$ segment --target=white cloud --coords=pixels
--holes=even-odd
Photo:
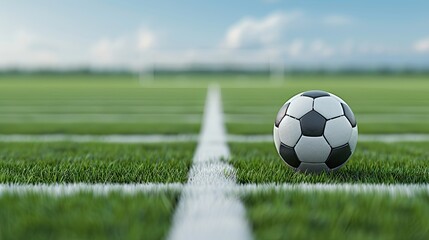
[[[42,41],[40,38],[41,37],[36,36],[35,34],[23,29],[21,29],[16,31],[13,37],[14,39],[15,46],[20,48],[22,49],[26,49],[30,47],[32,45]]]
[[[297,57],[301,55],[304,49],[304,42],[301,40],[297,40],[299,39],[295,40],[287,47],[287,53],[292,57]]]
[[[138,49],[142,51],[144,51],[153,48],[155,45],[157,40],[155,34],[151,31],[146,29],[142,29],[138,34]]]
[[[96,67],[131,67],[138,64],[138,59],[156,46],[157,40],[155,33],[147,29],[141,29],[133,33],[126,35],[114,37],[104,37],[92,42],[76,42],[76,40],[63,39],[59,36],[55,36],[43,34],[26,29],[17,29],[16,31],[5,34],[1,32],[2,37],[0,40],[0,68],[20,67],[29,68],[51,68],[81,66],[86,66],[89,64]]]
[[[358,42],[354,40],[347,40],[342,43],[337,45],[336,47],[338,54],[350,56],[365,55],[391,55],[404,53],[407,50],[395,45],[389,45],[385,43],[381,43],[365,42],[360,41]]]
[[[134,66],[138,64],[137,61],[143,55],[154,48],[157,43],[157,38],[155,33],[147,29],[142,29],[134,33],[121,36],[107,38],[105,37],[100,39],[94,43],[90,50],[93,65],[98,66]]]
[[[126,40],[121,38],[112,39],[106,38],[102,38],[104,39],[100,39],[97,43],[95,43],[91,50],[92,55],[97,59],[103,62],[109,62],[115,59],[115,55],[126,50],[127,46],[127,42]]]
[[[59,63],[60,59],[58,55],[58,49],[62,45],[53,39],[49,39],[44,36],[25,29],[17,29],[16,31],[10,32],[6,35],[3,38],[0,45],[0,67],[16,67],[21,66],[30,67],[49,67],[54,66]]]
[[[334,53],[334,49],[321,40],[315,40],[309,45],[310,53],[316,56],[323,57],[329,57],[333,55]]]
[[[343,26],[347,26],[353,23],[354,22],[352,18],[348,16],[342,15],[327,15],[329,16],[325,16],[322,20],[323,24],[327,26],[338,27]]]
[[[262,19],[257,19],[246,17],[234,24],[228,29],[222,45],[227,48],[237,49],[238,48],[250,48],[265,47],[273,44],[279,41],[282,33],[287,27],[300,18],[302,14],[298,12],[285,13],[281,12],[275,12]]]
[[[429,36],[428,38],[422,39],[418,41],[414,44],[414,50],[421,53],[429,53]]]
[[[404,47],[383,43],[357,41],[357,39],[339,39],[333,42],[318,36],[300,36],[296,34],[292,37],[292,26],[299,25],[307,34],[311,29],[303,29],[307,20],[305,15],[299,12],[291,12],[287,13],[277,12],[260,19],[248,17],[237,22],[225,31],[224,35],[219,36],[219,41],[223,44],[201,49],[190,47],[162,50],[159,43],[160,38],[158,34],[150,29],[142,28],[123,35],[97,38],[86,42],[77,42],[73,39],[63,39],[58,36],[50,36],[23,29],[19,29],[8,34],[0,31],[0,67],[62,67],[85,66],[109,68],[107,67],[139,69],[149,64],[154,64],[161,67],[183,67],[199,65],[204,65],[216,67],[223,66],[256,66],[260,67],[272,62],[302,65],[339,63],[363,59],[373,60],[374,62],[400,58],[391,56],[404,56],[409,53],[410,58],[417,56],[417,53],[429,53],[429,37],[416,42],[410,47]],[[331,26],[345,24],[344,20],[330,18]],[[317,27],[328,27],[324,24]],[[324,18],[318,18],[319,22]]]

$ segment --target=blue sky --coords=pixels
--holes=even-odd
[[[162,64],[176,66],[185,66],[196,63],[207,64],[258,64],[268,62],[283,63],[292,66],[409,66],[429,66],[429,2],[421,0],[405,1],[371,1],[367,0],[353,1],[325,1],[315,0],[301,1],[293,0],[205,1],[186,0],[176,1],[122,1],[44,0],[32,1],[17,0],[0,2],[0,67],[69,67],[80,66],[137,68],[146,64]]]

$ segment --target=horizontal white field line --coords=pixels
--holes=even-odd
[[[93,112],[107,113],[166,113],[170,114],[175,113],[185,114],[198,112],[202,112],[203,106],[168,106],[170,105],[165,106],[161,105],[156,106],[148,105],[150,106],[142,105],[123,105],[119,106],[113,105],[82,105],[56,105],[48,106],[50,105],[20,106],[4,106],[0,105],[0,113],[5,114],[23,114],[34,113],[32,114],[41,113],[95,113]]]
[[[268,192],[272,191],[279,192],[291,191],[310,192],[335,192],[358,193],[365,193],[374,194],[379,193],[383,194],[404,195],[413,195],[421,193],[429,193],[429,183],[419,184],[376,184],[366,183],[362,184],[356,183],[340,183],[336,184],[316,183],[300,183],[294,184],[290,183],[278,184],[272,183],[262,184],[226,185],[213,186],[207,185],[195,186],[196,190],[207,191],[223,191],[229,194],[248,195],[248,194]],[[183,190],[185,184],[179,183],[153,183],[131,184],[105,184],[99,183],[95,184],[81,183],[74,183],[70,184],[0,184],[0,195],[7,193],[15,193],[19,194],[30,193],[37,193],[57,195],[67,195],[76,194],[82,192],[88,192],[96,194],[107,194],[111,192],[119,192],[127,194],[163,192],[172,191],[179,192]]]
[[[102,99],[98,98],[94,99],[77,99],[75,97],[68,99],[62,98],[42,99],[38,98],[34,99],[24,99],[20,98],[12,99],[0,99],[0,106],[8,107],[21,106],[62,106],[66,107],[71,106],[114,106],[112,107],[121,106],[139,106],[144,107],[148,106],[151,107],[176,106],[180,107],[185,106],[195,107],[198,106],[202,108],[204,105],[204,101],[200,101],[199,99],[180,99],[176,98],[172,99],[167,99],[163,98],[159,99],[140,99],[136,98],[127,100],[125,99]]]
[[[0,195],[7,193],[15,194],[36,193],[48,194],[57,195],[70,195],[79,193],[84,192],[89,192],[95,194],[101,194],[99,195],[107,194],[111,192],[120,192],[126,194],[147,193],[162,192],[173,191],[180,192],[183,187],[183,184],[179,183],[162,184],[158,183],[134,184],[102,184],[74,183],[72,184],[38,184],[34,185],[22,184],[0,184]]]
[[[403,141],[412,142],[420,142],[429,141],[429,134],[370,134],[368,135],[359,135],[359,141],[365,141],[369,142],[373,141],[380,142],[405,142]]]
[[[376,113],[378,114],[356,114],[360,124],[361,123],[426,123],[429,119],[429,114],[425,113],[410,114],[410,113],[405,114],[401,114],[387,113],[382,114]],[[234,123],[257,124],[265,124],[272,121],[272,114],[256,113],[252,114],[242,113],[240,114],[227,114],[225,118],[227,123]]]
[[[359,193],[379,193],[397,195],[413,195],[421,193],[429,193],[429,184],[386,184],[382,183],[378,184],[366,183],[361,184],[355,183],[340,183],[336,184],[316,183],[302,183],[294,184],[286,183],[284,184],[251,184],[243,185],[236,191],[240,194],[247,194],[264,192],[269,191],[289,191],[312,192],[336,192]]]
[[[429,141],[429,134],[359,134],[358,139],[359,142],[383,142],[387,143],[404,142],[422,142]],[[251,143],[264,142],[272,142],[273,140],[272,135],[228,135],[228,142],[241,142],[245,143],[247,142]]]
[[[227,106],[225,110],[225,115],[239,115],[243,114],[254,115],[262,114],[265,115],[269,115],[276,111],[276,107],[271,103],[252,102],[252,105],[250,106],[249,101],[227,101]],[[354,108],[354,113],[358,115],[364,114],[367,115],[378,114],[376,115],[391,114],[395,114],[399,115],[412,114],[429,113],[429,110],[426,105],[422,106],[388,106],[384,105],[370,106],[366,105],[359,109]]]
[[[199,137],[197,134],[187,134],[167,135],[159,134],[137,135],[92,135],[58,134],[26,135],[20,134],[0,134],[0,142],[62,142],[66,141],[73,142],[94,142],[117,143],[155,143],[178,142],[197,142]],[[359,134],[359,142],[384,142],[388,143],[401,142],[420,142],[429,141],[429,134]],[[273,142],[272,135],[230,135],[227,136],[228,142],[248,143]]]
[[[201,114],[155,114],[135,113],[101,114],[87,113],[89,114],[81,113],[69,113],[47,114],[4,114],[0,113],[0,123],[25,123],[29,124],[34,123],[161,123],[167,124],[186,123],[200,123],[201,119]]]
[[[194,134],[166,135],[78,135],[58,134],[36,135],[23,135],[16,134],[12,135],[0,135],[0,142],[83,142],[81,143],[90,142],[113,143],[151,143],[184,142],[196,142],[198,139],[198,135]]]

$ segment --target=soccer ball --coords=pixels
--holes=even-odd
[[[349,106],[340,98],[330,93],[318,90],[314,90],[301,93],[288,100],[280,109],[275,120],[273,133],[275,146],[280,156],[286,164],[297,171],[308,172],[319,172],[335,170],[345,164],[355,150],[357,142],[358,134],[357,122],[353,113]]]

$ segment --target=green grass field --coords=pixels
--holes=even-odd
[[[174,76],[164,77],[153,83],[140,83],[137,76],[129,75],[52,75],[0,75],[0,133],[10,134],[14,133],[29,134],[54,133],[101,134],[142,134],[159,133],[163,134],[186,133],[198,133],[205,97],[205,87],[218,80],[223,88],[224,109],[229,133],[240,134],[271,134],[272,129],[266,122],[272,122],[277,111],[286,100],[300,92],[313,89],[320,89],[329,91],[343,98],[352,108],[356,115],[361,133],[429,133],[429,100],[427,96],[429,89],[428,76],[422,75],[376,76],[378,75],[336,76],[325,75],[321,76],[287,76],[282,83],[270,82],[261,76],[245,79],[237,79],[229,75],[209,76],[199,75],[175,79]]]
[[[0,134],[5,140],[9,135],[72,134],[82,135],[199,134],[208,86],[216,82],[221,87],[227,134],[242,135],[272,135],[273,122],[278,110],[284,102],[295,94],[309,89],[320,89],[332,92],[347,101],[356,114],[360,134],[374,134],[429,133],[429,75],[306,75],[288,76],[281,82],[274,82],[261,75],[247,77],[227,75],[160,76],[151,82],[140,81],[136,75],[58,74],[0,75]],[[167,236],[181,191],[172,191],[125,194],[117,192],[102,195],[85,192],[58,196],[45,193],[14,193],[1,191],[16,184],[56,184],[79,183],[86,184],[187,183],[197,143],[82,143],[68,141],[56,142],[10,142],[3,140],[0,145],[0,239],[162,239]],[[428,194],[409,195],[376,193],[306,191],[295,190],[253,192],[242,195],[254,239],[346,239],[429,239],[426,223],[429,212]],[[296,173],[285,165],[279,157],[273,143],[228,143],[233,157],[228,161],[235,169],[238,184],[268,184],[327,183],[340,185],[344,183],[393,184],[429,184],[429,142],[401,142],[395,143],[359,142],[356,152],[345,166],[333,173],[313,174]]]
[[[144,183],[152,182],[157,183],[166,183],[185,182],[190,168],[195,144],[177,144],[112,144],[90,143],[77,143],[61,142],[59,143],[0,143],[0,183],[28,183],[32,184],[43,183]]]
[[[429,133],[429,99],[426,95],[429,91],[429,82],[427,76],[303,76],[287,78],[281,85],[262,88],[228,88],[223,91],[228,130],[230,133],[241,134],[271,134],[273,128],[267,122],[273,122],[277,112],[284,102],[296,94],[307,90],[318,89],[334,93],[342,98],[350,105],[356,115],[360,133]]]
[[[427,194],[418,195],[411,198],[406,196],[393,196],[385,194],[345,193],[340,191],[332,192],[291,191],[275,192],[275,191],[253,194],[244,197],[244,201],[248,209],[248,214],[254,231],[255,239],[314,239],[318,238],[331,239],[427,239],[429,231],[426,225],[426,219],[429,213],[429,199]]]
[[[178,91],[174,88],[143,88],[139,83],[137,77],[129,75],[110,76],[102,75],[40,75],[34,76],[20,75],[0,76],[0,133],[7,134],[19,133],[24,134],[58,133],[77,134],[155,134],[198,133],[205,97],[205,89],[182,89]]]
[[[54,196],[46,194],[29,193],[25,194],[7,194],[0,196],[0,239],[7,239],[134,239],[160,239],[166,237],[170,226],[170,220],[177,202],[178,194],[173,192],[159,193],[140,193],[133,195],[126,195],[114,192],[106,195],[96,195],[86,192],[82,192],[77,194],[68,196]]]
[[[230,144],[233,156],[231,161],[237,171],[237,177],[239,182],[244,184],[249,183],[342,183],[383,183],[387,184],[398,183],[425,183],[429,182],[429,154],[427,150],[429,146],[429,142],[421,142],[417,143],[397,143],[393,144],[383,143],[359,143],[356,153],[352,157],[346,165],[335,172],[319,174],[303,174],[295,172],[279,159],[277,152],[273,150],[275,144],[267,143],[238,143]]]

